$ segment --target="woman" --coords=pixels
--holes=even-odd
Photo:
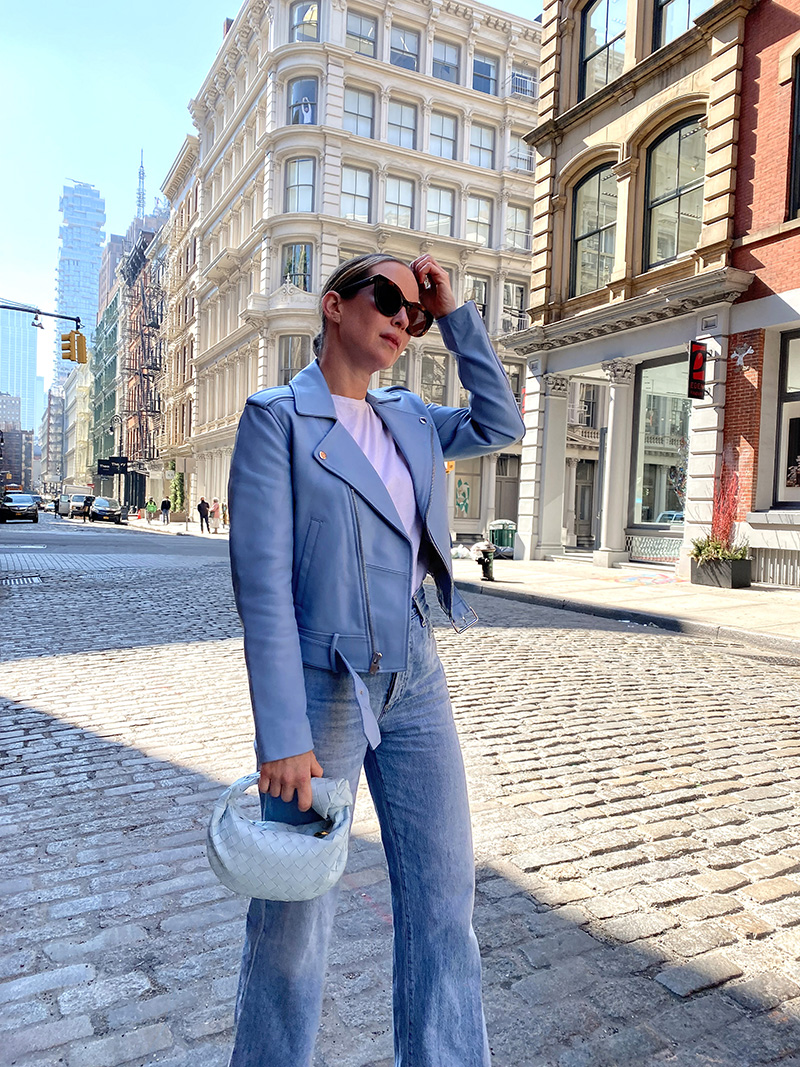
[[[343,263],[328,280],[321,299],[322,330],[313,343],[317,359],[286,386],[251,396],[241,417],[230,478],[231,554],[234,588],[241,617],[253,708],[263,817],[298,823],[310,820],[311,777],[348,778],[354,797],[363,765],[378,815],[390,873],[394,927],[394,1039],[397,1067],[489,1067],[489,1055],[480,996],[480,957],[472,926],[474,866],[463,765],[441,664],[437,655],[421,581],[433,575],[440,604],[459,632],[477,620],[452,583],[444,461],[488,454],[519,439],[525,431],[510,386],[473,303],[457,309],[446,272],[427,254],[408,265],[388,255],[368,255]],[[310,1067],[320,1017],[325,961],[337,896],[336,889],[307,903],[253,901],[249,909],[231,1067]],[[470,409],[429,405],[402,387],[367,392],[371,375],[392,367],[412,337],[422,337],[435,318],[471,399]]]
[[[212,534],[215,534],[219,531],[221,519],[221,507],[218,498],[214,497],[209,512],[209,517],[211,529]]]

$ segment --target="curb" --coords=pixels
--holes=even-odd
[[[800,639],[784,637],[765,633],[669,616],[633,609],[606,606],[544,594],[528,593],[502,588],[490,587],[485,583],[457,580],[456,587],[465,592],[491,596],[613,620],[657,627],[668,632],[707,637],[716,640],[736,641],[776,652],[783,652],[800,656]]]

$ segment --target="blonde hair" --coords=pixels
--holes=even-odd
[[[407,267],[407,263],[392,255],[381,253],[371,253],[355,257],[340,264],[327,279],[320,294],[319,311],[321,322],[320,332],[314,337],[312,344],[314,355],[318,356],[322,350],[325,339],[327,322],[322,305],[322,298],[329,292],[340,293],[350,285],[371,275],[372,268],[383,263],[397,263]]]

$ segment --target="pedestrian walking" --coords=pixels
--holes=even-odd
[[[511,388],[473,302],[457,309],[446,271],[426,254],[408,265],[389,255],[371,254],[345,262],[327,280],[320,303],[322,330],[313,343],[317,358],[287,385],[250,396],[240,420],[230,477],[231,553],[234,589],[241,618],[253,708],[263,818],[298,824],[318,819],[310,810],[312,777],[346,778],[355,797],[362,765],[375,803],[390,872],[394,921],[394,1036],[396,1063],[416,1067],[490,1067],[481,998],[480,957],[472,927],[474,864],[463,761],[422,586],[426,573],[433,575],[440,604],[458,632],[477,620],[453,584],[444,461],[491,453],[520,439],[524,429]],[[230,1067],[310,1067],[320,1018],[326,953],[338,894],[336,889],[303,903],[252,900],[248,914]],[[471,405],[461,409],[428,404],[404,388],[367,390],[371,374],[391,368],[411,339],[424,335],[436,319]]]
[[[211,531],[213,534],[217,534],[219,530],[221,522],[221,510],[220,503],[217,497],[214,497],[209,512]]]
[[[203,526],[205,522],[206,531],[210,533],[209,524],[209,504],[202,496],[197,506],[197,510],[200,516],[200,532],[203,533]]]
[[[227,504],[224,500],[221,504],[222,516],[222,521],[223,527],[227,528],[229,525],[229,516]]]
[[[85,496],[81,510],[84,525],[89,519],[91,506],[95,498],[92,496]]]
[[[149,525],[151,523],[158,509],[153,497],[149,497],[145,506],[146,520]]]
[[[160,506],[161,514],[161,520],[162,524],[169,524],[170,518],[169,519],[171,504],[169,498],[165,497],[162,501]]]

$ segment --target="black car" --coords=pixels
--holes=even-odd
[[[27,520],[35,523],[38,522],[38,507],[36,502],[30,494],[16,492],[7,494],[0,504],[0,523],[16,520]]]
[[[112,498],[95,497],[90,505],[89,516],[90,521],[110,521],[120,525],[122,516],[121,506],[118,501]]]

